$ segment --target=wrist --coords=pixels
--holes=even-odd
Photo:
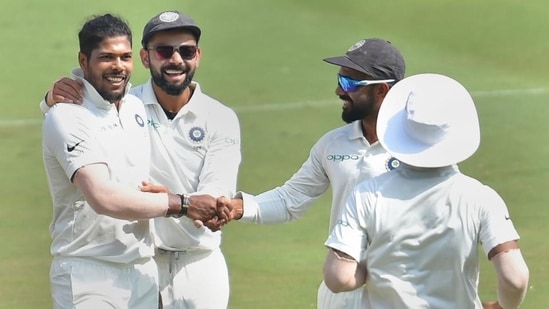
[[[242,218],[244,210],[243,209],[243,199],[239,198],[236,198],[232,200],[237,202],[235,203],[232,211],[233,213],[233,218],[236,220],[238,220]]]
[[[179,213],[179,217],[186,216],[187,216],[188,211],[190,203],[190,196],[186,194],[177,194],[180,198],[180,202],[181,208]]]
[[[45,95],[44,100],[47,106],[50,108],[55,104],[51,102],[53,99],[50,94],[51,94],[51,91],[47,91]]]
[[[174,217],[178,218],[185,214],[186,214],[186,210],[183,210],[183,199],[180,194],[176,194],[168,193],[168,208],[166,212],[165,217]]]

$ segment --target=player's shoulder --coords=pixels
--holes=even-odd
[[[451,200],[459,200],[461,203],[469,205],[472,207],[478,207],[482,208],[487,207],[491,207],[491,205],[498,205],[504,203],[502,198],[497,191],[490,186],[482,182],[475,178],[459,172],[453,176],[451,188],[449,192],[449,196]]]
[[[91,116],[93,113],[86,104],[62,103],[57,103],[49,109],[48,113],[46,113],[45,117],[45,121],[55,119],[63,120],[63,122],[74,121],[79,121],[83,118]]]
[[[89,124],[94,122],[94,113],[85,105],[69,103],[57,103],[45,114],[43,125],[43,130],[47,132],[58,132],[73,131],[77,128],[85,127]]]
[[[200,101],[197,102],[204,114],[205,114],[209,117],[220,119],[225,119],[226,122],[229,119],[237,119],[237,114],[232,108],[213,97],[202,92],[193,94],[193,99]]]
[[[318,143],[330,143],[334,141],[340,141],[349,140],[353,138],[353,133],[356,129],[357,124],[354,122],[330,130],[326,132],[319,138]]]

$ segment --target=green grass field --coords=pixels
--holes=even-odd
[[[549,147],[547,141],[549,106],[549,39],[549,11],[544,0],[522,1],[446,1],[442,0],[346,1],[313,0],[157,1],[50,1],[29,0],[6,3],[0,13],[2,29],[0,52],[0,103],[3,111],[0,117],[0,309],[51,308],[48,273],[50,260],[48,227],[51,216],[51,204],[41,159],[41,115],[37,105],[52,82],[77,64],[77,32],[87,15],[109,12],[123,14],[134,30],[134,48],[138,49],[143,25],[153,15],[163,9],[176,8],[191,14],[203,28],[203,58],[196,79],[201,82],[204,91],[236,109],[242,123],[243,157],[238,188],[255,194],[280,185],[300,167],[313,143],[325,132],[341,124],[339,99],[334,95],[337,68],[323,63],[321,58],[341,54],[356,41],[365,37],[385,37],[400,48],[407,62],[407,75],[425,72],[443,73],[458,79],[471,91],[478,107],[482,132],[481,148],[473,157],[461,165],[462,170],[496,189],[506,200],[515,224],[522,238],[520,243],[530,269],[530,287],[523,308],[549,308],[548,210],[549,196],[546,186],[549,178]],[[329,198],[329,193],[317,202],[302,220],[284,225],[260,226],[236,222],[225,227],[223,247],[230,269],[232,295],[229,308],[315,308],[316,292],[326,251],[322,245],[327,235]],[[483,259],[480,288],[482,298],[495,299],[495,276],[490,264]],[[144,82],[148,75],[136,56],[133,84]]]

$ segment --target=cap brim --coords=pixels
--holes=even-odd
[[[331,57],[323,59],[323,61],[324,61],[331,64],[353,69],[362,72],[366,74],[370,74],[370,72],[366,72],[365,69],[355,63],[345,56],[338,56],[336,57]]]
[[[452,128],[444,139],[438,143],[431,145],[424,144],[408,134],[406,130],[406,102],[411,90],[417,91],[417,78],[429,78],[426,73],[403,79],[394,85],[384,99],[378,115],[377,124],[377,132],[379,141],[386,151],[399,160],[409,165],[429,168],[446,166],[456,164],[468,158],[475,153],[480,143],[480,130],[477,118]],[[468,102],[468,98],[464,98],[463,104],[469,104],[466,108],[467,115],[477,116],[473,101]],[[438,87],[432,83],[423,83],[431,87]]]

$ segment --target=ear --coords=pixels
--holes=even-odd
[[[87,71],[88,59],[88,58],[84,53],[80,52],[78,54],[78,62],[82,71],[86,72]]]
[[[384,83],[378,85],[376,93],[378,95],[382,97],[380,98],[384,98],[390,89],[391,86],[388,85],[390,84]]]
[[[196,63],[196,68],[200,67],[199,66],[202,54],[201,49],[200,47],[197,48],[196,61],[195,59]]]
[[[141,48],[139,53],[141,60],[142,63],[145,68],[148,69],[150,68],[150,60],[149,53],[146,49],[142,48]]]

